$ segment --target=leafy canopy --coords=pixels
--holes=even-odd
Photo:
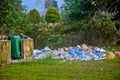
[[[21,5],[22,1],[20,0],[1,0],[0,7],[0,25],[1,23],[0,29],[2,33],[4,30],[4,33],[9,33],[10,35],[11,31],[13,33],[17,31],[14,31],[19,29],[17,28],[20,28],[24,22],[25,18],[23,16],[24,12],[22,11],[24,11],[24,7]]]
[[[38,24],[41,20],[41,18],[39,12],[35,9],[33,9],[29,12],[28,17],[28,22],[34,24]]]
[[[51,7],[51,9],[50,7],[46,13],[45,18],[45,20],[49,23],[54,23],[60,21],[61,17],[59,13],[57,8]]]

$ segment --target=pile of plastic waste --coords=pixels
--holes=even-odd
[[[33,58],[36,59],[41,59],[49,57],[51,55],[52,51],[49,47],[45,47],[45,48],[40,50],[36,49],[34,51]]]
[[[34,54],[33,55],[34,59],[41,59],[49,57],[51,55],[53,59],[59,58],[65,61],[66,60],[87,60],[85,61],[92,60],[99,60],[104,59],[108,58],[106,59],[111,59],[115,58],[115,53],[111,52],[112,51],[107,51],[102,48],[89,46],[85,44],[81,44],[83,45],[78,45],[75,47],[67,47],[59,48],[56,50],[52,50],[48,47],[43,48],[45,49],[37,50],[39,49],[34,50]]]

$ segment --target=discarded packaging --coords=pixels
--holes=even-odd
[[[75,47],[68,47],[58,48],[58,50],[52,50],[48,47],[44,47],[46,48],[40,50],[36,49],[34,51],[33,58],[36,59],[41,59],[46,58],[50,56],[52,56],[53,59],[59,59],[57,58],[64,60],[62,61],[71,60],[87,60],[85,61],[92,60],[98,60],[107,59],[111,59],[115,58],[115,54],[113,52],[107,51],[102,48],[88,46],[85,44],[81,45],[83,46],[78,45]],[[119,53],[115,53],[118,55],[119,55]]]

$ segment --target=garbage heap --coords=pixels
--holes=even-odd
[[[66,48],[68,47],[59,48],[55,50],[51,50],[49,47],[45,47],[45,48],[40,50],[36,49],[34,51],[33,58],[36,59],[41,59],[49,57],[51,54],[52,58],[57,59],[59,58],[65,60],[63,61],[68,60],[87,60],[85,61],[92,60],[96,60],[107,59],[111,59],[115,58],[116,55],[114,55],[116,54],[110,51],[107,51],[102,48],[96,47],[88,46],[85,44],[81,44],[83,45],[78,45],[75,47],[70,47]]]

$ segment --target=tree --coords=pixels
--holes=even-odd
[[[45,0],[45,9],[47,9],[51,7],[53,7],[58,8],[57,1],[55,0]]]
[[[39,13],[36,9],[32,9],[29,13],[28,16],[28,22],[34,25],[39,23],[41,20],[40,14]]]
[[[120,4],[120,0],[71,0],[73,1],[69,0],[64,0],[65,4],[64,5],[64,10],[66,10],[69,14],[69,18],[73,20],[74,19],[81,19],[85,18],[83,19],[87,18],[91,18],[97,11],[101,11],[102,12],[103,11],[109,13],[115,13],[116,15],[114,17],[115,20],[120,20],[120,10],[119,6]]]
[[[112,17],[111,14],[104,14],[98,13],[93,17],[95,18],[91,18],[90,21],[88,21],[85,25],[84,23],[83,28],[85,28],[85,37],[88,42],[91,41],[92,44],[96,44],[95,43],[99,45],[103,45],[108,44],[106,45],[116,44],[116,43],[118,40],[118,30],[117,30],[115,25],[115,21],[112,21],[111,18]]]
[[[112,13],[116,13],[116,15],[114,17],[115,20],[120,20],[120,9],[119,4],[120,6],[120,0],[95,0],[96,3],[104,3],[104,10],[109,12]],[[101,6],[102,6],[102,5],[101,4]]]
[[[50,7],[46,13],[45,18],[45,20],[49,23],[53,23],[54,26],[54,23],[60,21],[61,17],[59,13],[57,8],[51,7],[51,9]]]
[[[53,7],[57,8],[58,9],[57,1],[55,0],[53,2]]]
[[[87,19],[91,18],[92,15],[93,17],[95,10],[96,12],[97,6],[98,5],[94,3],[93,5],[92,1],[88,0],[84,1],[86,0],[71,0],[73,1],[69,0],[65,0],[65,3],[63,7],[66,12],[68,13],[69,17],[70,20],[74,20]]]
[[[39,45],[37,44],[40,43],[41,37],[39,36],[43,34],[41,33],[43,29],[44,26],[41,22],[41,18],[39,12],[35,9],[34,9],[30,10],[30,11],[27,15],[28,18],[27,19],[28,26],[27,24],[25,33],[26,34],[32,38],[34,39],[34,40],[35,45],[34,43],[36,49],[37,46],[37,49]],[[42,39],[43,39],[43,38],[42,37]]]
[[[22,16],[24,13],[23,14],[24,8],[21,4],[22,1],[20,0],[2,0],[0,4],[1,5],[0,8],[0,22],[1,26],[0,29],[4,31],[1,31],[7,34],[13,33],[17,33],[16,32],[20,26],[21,26],[24,21],[25,18]]]
[[[119,20],[115,25],[115,21],[113,21],[115,15],[119,13],[119,0],[64,0],[65,2],[62,11],[63,9],[64,15],[62,15],[67,17],[63,17],[66,18],[68,17],[65,15],[68,15],[70,22],[72,21],[72,23],[67,24],[67,26],[65,26],[64,34],[70,33],[68,35],[72,36],[76,36],[76,39],[71,41],[74,42],[76,40],[80,42],[83,42],[95,44],[99,45],[100,44],[114,44],[118,41],[119,37],[119,32],[117,28],[119,28]],[[119,19],[119,16],[117,16],[117,19]],[[109,16],[112,14],[113,16]],[[69,19],[65,19],[63,20],[67,20]],[[116,28],[116,24],[118,27]],[[80,40],[77,40],[78,39]]]

